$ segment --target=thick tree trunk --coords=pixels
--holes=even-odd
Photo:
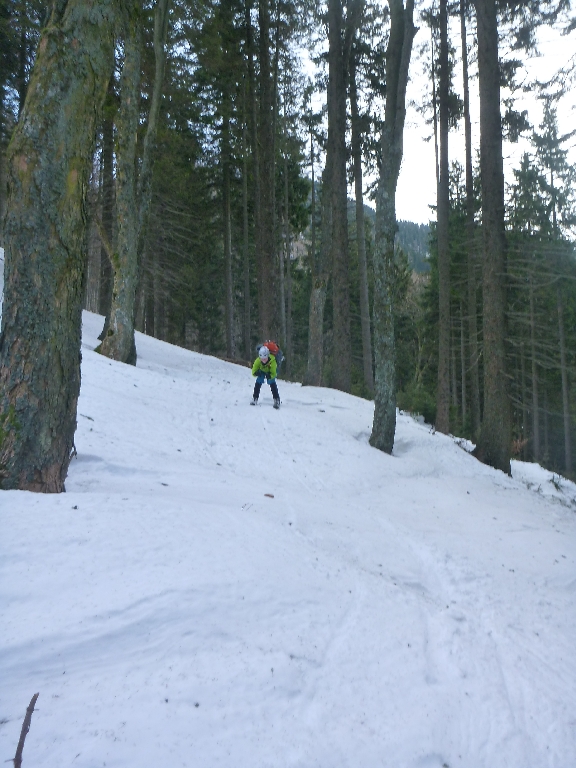
[[[390,454],[393,450],[396,418],[395,348],[393,314],[394,242],[397,228],[395,198],[403,151],[403,134],[406,108],[405,103],[408,72],[413,40],[416,30],[413,23],[413,0],[407,0],[405,9],[402,0],[389,0],[391,23],[387,54],[386,77],[387,88],[384,126],[381,139],[382,151],[382,160],[376,200],[376,212],[374,272],[373,328],[375,361],[375,400],[374,421],[369,444]]]
[[[569,402],[569,389],[567,365],[563,307],[561,287],[557,285],[557,304],[559,331],[559,340],[561,371],[563,409],[564,434],[565,456],[565,470],[569,475],[572,470],[571,441],[571,420]]]
[[[474,440],[479,432],[481,420],[480,399],[477,312],[476,265],[474,201],[474,188],[472,158],[472,140],[470,110],[468,58],[465,6],[465,0],[460,0],[461,44],[463,75],[465,146],[466,212],[467,258],[467,300],[469,367],[470,373],[471,417],[472,432]]]
[[[449,201],[448,116],[449,81],[447,0],[440,0],[440,68],[439,99],[440,127],[439,133],[440,149],[439,175],[437,193],[437,238],[438,260],[439,312],[439,344],[438,365],[436,429],[447,435],[450,431],[450,264],[449,241]]]
[[[0,247],[4,246],[3,226],[6,201],[6,152],[8,140],[8,133],[5,116],[5,96],[4,89],[0,87]]]
[[[328,0],[329,43],[328,62],[329,71],[328,94],[328,152],[333,153],[330,165],[332,178],[330,183],[332,228],[330,240],[331,248],[333,315],[333,353],[331,383],[335,388],[349,392],[351,387],[351,353],[349,295],[349,259],[347,209],[346,146],[346,67],[342,38],[343,25],[342,0]]]
[[[126,32],[124,42],[124,59],[120,81],[120,105],[117,116],[117,180],[116,187],[117,229],[117,246],[113,254],[113,289],[109,323],[103,340],[97,351],[112,359],[135,365],[136,355],[133,326],[138,269],[138,222],[136,188],[136,150],[139,121],[142,39],[142,20],[137,5],[133,3],[126,21]]]
[[[355,190],[356,223],[360,294],[360,313],[363,359],[364,382],[369,393],[373,393],[374,385],[370,315],[365,233],[362,163],[362,143],[360,117],[358,107],[356,75],[356,61],[354,53],[350,60],[350,95],[351,117],[351,137]]]
[[[95,135],[113,64],[113,47],[117,8],[112,0],[87,3],[80,0],[59,3],[41,37],[37,57],[20,120],[14,132],[7,159],[9,188],[5,224],[5,293],[0,340],[0,456],[1,488],[50,492],[62,492],[73,447],[80,379],[81,314],[86,244],[86,217],[84,208],[93,156]]]
[[[99,350],[105,356],[131,365],[136,365],[136,350],[134,334],[135,300],[138,277],[138,261],[151,198],[151,184],[153,160],[165,67],[165,46],[168,16],[168,0],[157,0],[154,19],[155,74],[147,127],[143,145],[140,173],[136,174],[136,142],[139,118],[142,36],[141,4],[134,1],[126,12],[125,56],[120,85],[121,103],[118,115],[117,192],[118,241],[113,263],[114,281],[109,327]]]
[[[505,355],[506,322],[505,318],[506,296],[506,272],[504,214],[504,187],[500,101],[500,75],[498,51],[498,30],[495,0],[475,0],[477,23],[480,112],[480,155],[482,198],[482,218],[484,242],[483,269],[484,412],[482,426],[476,450],[477,457],[485,463],[510,474],[511,432],[511,417]]]

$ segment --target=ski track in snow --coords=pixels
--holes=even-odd
[[[184,766],[250,768],[389,768],[571,768],[576,757],[575,487],[534,466],[514,462],[515,480],[480,464],[448,438],[400,414],[393,457],[369,447],[373,404],[336,391],[280,382],[281,410],[274,411],[269,387],[263,387],[258,407],[248,407],[253,384],[249,370],[138,335],[138,368],[111,362],[92,352],[103,319],[84,313],[83,374],[76,443],[79,455],[71,464],[66,493],[57,497],[7,491],[0,496],[1,541],[0,760],[13,757],[26,705],[35,691],[41,692],[24,751],[24,766]]]

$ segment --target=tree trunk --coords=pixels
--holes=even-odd
[[[436,427],[438,431],[446,434],[450,432],[450,265],[449,240],[449,170],[448,147],[449,72],[448,49],[448,25],[447,0],[440,0],[440,80],[439,84],[440,150],[439,178],[437,192],[437,238],[438,260],[439,310],[439,340]]]
[[[524,342],[521,342],[521,377],[522,399],[522,433],[523,437],[522,454],[522,459],[527,461],[527,444],[528,440],[527,436],[529,431],[528,424],[527,392],[526,381],[526,374],[525,351]]]
[[[124,42],[124,58],[120,82],[120,105],[117,116],[117,183],[116,187],[117,229],[117,246],[113,254],[113,289],[108,328],[98,351],[109,358],[134,365],[136,360],[133,326],[135,295],[137,282],[138,223],[136,189],[136,151],[139,120],[142,38],[142,20],[135,3],[127,10],[126,31]]]
[[[543,412],[544,420],[544,450],[543,463],[547,466],[550,460],[549,441],[549,413],[548,395],[546,385],[544,388],[544,414]]]
[[[474,188],[472,158],[472,143],[469,90],[468,56],[465,10],[465,0],[460,0],[461,42],[463,77],[465,144],[466,211],[467,257],[467,295],[468,339],[470,383],[472,435],[475,440],[480,428],[481,419],[480,404],[479,369],[477,312],[476,267],[475,228],[474,207]]]
[[[533,460],[537,462],[540,460],[540,416],[538,375],[536,353],[534,293],[532,283],[532,277],[530,277],[529,296],[530,318],[531,363],[532,383],[532,407],[533,423],[532,436]]]
[[[262,296],[261,273],[262,267],[260,234],[262,217],[260,203],[261,197],[260,159],[257,100],[256,93],[256,80],[254,62],[254,47],[251,17],[252,3],[247,0],[245,7],[245,26],[247,57],[249,108],[249,119],[254,185],[253,203],[254,207],[254,239],[258,300],[259,324],[261,319],[263,295]],[[252,353],[250,342],[250,331],[248,331],[247,359],[251,359]]]
[[[330,188],[331,221],[330,258],[332,269],[333,324],[333,354],[331,384],[338,389],[349,392],[351,387],[351,353],[349,295],[349,256],[348,249],[346,151],[346,67],[342,39],[343,24],[342,9],[342,0],[328,0],[329,49],[328,55],[329,69],[328,96],[328,142],[327,153],[331,153],[331,161],[329,166],[331,171]]]
[[[86,256],[86,224],[85,201],[91,169],[96,131],[112,68],[116,3],[106,0],[89,4],[76,0],[56,5],[49,23],[43,32],[20,121],[16,127],[7,156],[9,187],[5,223],[5,293],[0,340],[0,460],[1,488],[49,492],[62,492],[73,446],[80,381],[81,314]]]
[[[258,299],[260,332],[263,338],[273,338],[276,334],[277,315],[276,308],[276,299],[274,221],[275,164],[274,159],[274,120],[273,81],[270,56],[270,0],[259,0],[259,14],[260,34],[259,38],[260,88],[260,112],[258,126],[259,170],[259,204],[260,220],[256,232],[256,248],[258,272]]]
[[[6,149],[4,142],[4,138],[2,134],[2,126],[0,126],[0,248],[4,245],[3,226],[6,198],[6,161],[5,157]]]
[[[292,295],[291,272],[291,237],[290,214],[289,179],[287,122],[286,107],[286,94],[285,92],[284,105],[284,124],[285,128],[284,133],[285,138],[284,159],[284,234],[285,260],[285,290],[286,298],[285,315],[286,333],[285,337],[286,361],[286,374],[290,375],[291,371],[292,357]]]
[[[468,413],[467,392],[466,361],[465,334],[464,309],[461,302],[460,307],[460,345],[461,379],[461,395],[462,417],[462,424],[463,428],[466,423]]]
[[[246,82],[244,82],[243,99],[244,111],[242,133],[242,202],[243,224],[243,267],[244,289],[244,352],[246,361],[251,359],[251,312],[250,279],[249,236],[248,191],[248,153],[247,130],[247,103]]]
[[[314,163],[315,159],[313,136],[311,131],[311,179],[312,183],[311,200],[311,246],[312,268],[312,285],[310,298],[308,332],[308,357],[306,373],[302,384],[313,386],[321,386],[323,369],[324,331],[324,312],[328,280],[324,242],[321,245],[321,251],[317,254],[316,237],[316,199]],[[322,217],[322,222],[328,224],[329,210],[327,209]],[[322,200],[324,200],[324,184],[322,190]]]
[[[159,261],[159,257],[156,249],[153,258],[153,278],[152,285],[153,289],[152,306],[153,310],[152,317],[152,324],[151,333],[155,338],[162,339],[162,276]]]
[[[395,349],[393,313],[394,243],[397,228],[395,200],[397,183],[403,152],[403,134],[406,110],[405,103],[408,73],[413,41],[416,30],[413,23],[413,0],[407,0],[405,9],[402,0],[389,0],[391,19],[390,33],[387,51],[385,120],[381,138],[382,156],[376,201],[373,320],[375,363],[375,398],[374,421],[369,444],[388,453],[393,451],[396,417]]]
[[[8,130],[5,115],[5,93],[3,88],[0,88],[0,247],[4,246],[3,226],[6,201],[6,152],[8,140]],[[0,267],[2,269],[3,263]]]
[[[136,365],[136,350],[134,334],[135,299],[138,275],[138,260],[151,197],[151,183],[153,159],[165,66],[165,45],[168,15],[168,0],[157,0],[154,19],[155,75],[138,179],[136,172],[136,142],[139,118],[142,36],[141,4],[135,1],[127,11],[125,49],[125,56],[120,85],[121,106],[118,113],[117,190],[118,241],[113,264],[114,280],[110,323],[105,337],[98,349],[105,356],[131,365]]]
[[[355,189],[356,223],[360,292],[360,310],[364,381],[368,391],[371,395],[374,390],[371,331],[365,233],[362,166],[362,143],[360,117],[358,107],[356,73],[356,61],[354,52],[350,60],[350,94],[351,116],[351,138]]]
[[[233,294],[232,248],[231,239],[231,208],[230,185],[230,136],[228,112],[229,112],[228,96],[225,96],[225,104],[224,109],[226,113],[223,119],[222,148],[221,154],[222,158],[222,179],[223,187],[222,191],[224,232],[223,230],[224,248],[225,283],[225,311],[226,345],[227,356],[230,360],[235,357],[233,328],[234,318]]]
[[[115,109],[114,104],[115,97],[113,89],[113,81],[111,80],[104,108],[102,156],[102,187],[101,208],[102,228],[109,246],[113,247],[114,237],[114,116]],[[106,318],[100,340],[104,338],[109,323],[112,295],[113,276],[111,263],[106,246],[102,243],[100,251],[100,272],[98,306],[98,312]]]
[[[476,450],[477,457],[483,462],[510,474],[511,432],[511,418],[505,355],[506,324],[505,319],[506,295],[506,275],[504,213],[504,187],[500,101],[500,73],[498,51],[498,30],[495,0],[475,0],[477,23],[480,112],[480,157],[482,196],[482,217],[484,241],[483,270],[484,409],[483,422]]]
[[[571,443],[571,422],[569,402],[569,390],[566,355],[566,349],[564,325],[563,306],[561,287],[557,284],[557,304],[559,331],[559,339],[561,370],[563,413],[564,433],[565,455],[565,470],[568,475],[572,470]]]

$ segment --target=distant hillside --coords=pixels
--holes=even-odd
[[[407,221],[399,221],[398,224],[399,229],[396,242],[403,250],[407,254],[410,265],[415,271],[420,273],[429,271],[430,267],[429,262],[429,254],[430,250],[429,245],[430,229],[428,224],[419,224]],[[365,214],[373,223],[375,218],[375,210],[366,204],[364,207]],[[354,201],[348,201],[349,212],[354,210]]]
[[[397,243],[407,254],[412,268],[417,272],[426,272],[430,270],[429,258],[430,250],[429,246],[430,230],[428,224],[418,224],[407,221],[398,221],[399,229],[397,237]]]

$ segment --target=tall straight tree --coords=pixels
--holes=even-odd
[[[360,294],[360,312],[363,358],[364,382],[368,391],[372,394],[374,386],[369,298],[365,230],[362,161],[362,140],[361,119],[358,106],[357,67],[358,46],[356,43],[351,50],[349,76],[351,119],[351,142],[354,176],[356,212],[356,223]]]
[[[271,17],[270,0],[259,0],[259,111],[257,128],[258,166],[259,179],[257,189],[259,196],[258,204],[259,220],[255,233],[256,259],[258,272],[257,279],[258,288],[259,328],[263,338],[271,338],[277,334],[278,316],[276,304],[275,253],[276,253],[274,231],[275,212],[274,208],[275,192],[275,162],[274,151],[275,145],[274,126],[275,122],[274,87],[270,48],[271,44],[270,35]]]
[[[251,16],[252,8],[252,0],[245,0],[244,15],[244,22],[246,45],[246,69],[248,100],[246,124],[249,128],[251,149],[253,189],[254,246],[255,251],[258,293],[258,304],[259,326],[261,323],[264,297],[262,289],[261,276],[262,263],[261,254],[262,247],[260,234],[262,217],[260,204],[261,196],[260,156],[258,122],[258,105],[255,66],[255,47]],[[248,318],[246,332],[246,358],[251,359],[251,325]],[[250,299],[249,280],[245,284],[245,313],[249,311]],[[246,200],[246,215],[247,213],[247,198]],[[246,187],[246,195],[249,193]],[[248,231],[246,223],[246,235]]]
[[[439,331],[436,430],[448,434],[450,430],[450,339],[451,329],[450,306],[450,264],[449,241],[449,172],[448,149],[449,123],[449,63],[448,40],[448,17],[447,0],[440,0],[440,10],[439,89],[439,171],[437,191],[437,233],[439,312]]]
[[[474,203],[475,199],[472,160],[472,139],[470,109],[468,57],[466,20],[466,0],[460,0],[461,44],[463,87],[463,112],[465,132],[465,172],[466,194],[466,239],[467,261],[467,314],[471,407],[471,417],[472,433],[475,439],[480,427],[480,401],[478,349],[477,309],[476,286],[476,253]]]
[[[311,230],[312,284],[310,298],[308,326],[308,347],[307,368],[302,384],[313,386],[320,386],[322,381],[324,354],[324,315],[329,275],[329,265],[327,249],[328,245],[328,234],[321,235],[321,247],[317,250],[316,243],[316,196],[314,166],[315,158],[313,129],[310,124],[311,176],[312,183],[311,202]],[[329,155],[327,158],[323,179],[321,205],[322,209],[321,223],[323,233],[325,227],[330,230],[330,213],[328,187],[329,170],[328,165]]]
[[[562,392],[565,457],[565,469],[567,473],[571,473],[572,469],[571,424],[569,398],[568,369],[566,357],[566,343],[564,325],[564,315],[562,289],[558,283],[556,289],[558,319],[559,341],[560,361]]]
[[[22,112],[8,151],[8,194],[5,223],[5,292],[0,339],[0,454],[1,488],[45,492],[62,492],[73,448],[80,383],[81,315],[85,266],[85,204],[96,133],[114,61],[114,34],[118,12],[116,0],[54,2],[51,18],[43,32]]]
[[[327,166],[330,170],[328,193],[330,197],[331,216],[330,241],[330,260],[332,267],[333,309],[333,359],[331,384],[338,389],[350,392],[351,382],[351,352],[349,298],[349,260],[346,162],[347,158],[346,139],[346,88],[347,58],[349,45],[345,45],[344,26],[342,0],[328,0],[328,36],[329,40],[328,61],[329,70],[328,89],[328,138],[327,155],[331,152],[331,162]],[[349,18],[345,30],[349,33]]]
[[[134,365],[137,361],[134,334],[135,308],[139,252],[151,197],[151,179],[165,64],[165,46],[168,18],[168,0],[156,0],[154,19],[155,74],[139,173],[136,164],[136,144],[139,119],[139,104],[141,69],[142,25],[142,9],[139,1],[123,4],[125,11],[125,55],[120,87],[120,105],[117,118],[118,142],[117,208],[118,228],[117,246],[113,261],[113,291],[109,325],[98,351],[109,358]]]
[[[110,255],[112,249],[114,230],[114,122],[116,97],[114,92],[113,79],[111,79],[104,107],[102,131],[101,190],[101,211],[102,239],[106,244],[102,243],[100,258],[100,273],[98,307],[99,313],[109,319],[112,296],[112,285],[113,279]]]
[[[511,415],[508,389],[505,348],[506,330],[505,312],[506,304],[506,254],[504,212],[504,180],[503,169],[498,24],[495,0],[475,0],[477,24],[480,113],[480,163],[482,202],[483,254],[482,269],[483,309],[484,407],[482,425],[476,450],[477,457],[482,461],[509,474],[511,449]]]
[[[375,409],[370,444],[388,453],[393,451],[396,417],[395,345],[393,314],[395,237],[397,228],[396,211],[396,190],[403,152],[403,134],[406,110],[406,91],[413,39],[416,31],[413,21],[414,0],[407,0],[405,8],[402,0],[389,0],[391,22],[386,65],[386,94],[385,117],[381,140],[382,156],[377,192],[375,233],[373,323],[375,362]]]

